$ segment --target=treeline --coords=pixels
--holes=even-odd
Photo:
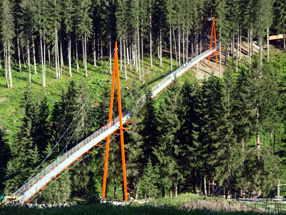
[[[224,45],[222,49],[226,51],[229,43],[232,56],[237,58],[236,65],[241,56],[241,45],[243,40],[247,40],[249,44],[248,57],[251,65],[252,43],[255,39],[259,41],[260,51],[260,60],[262,64],[262,46],[266,33],[285,33],[286,7],[283,0],[240,0],[236,1],[228,0],[190,0],[168,1],[140,0],[134,1],[126,0],[112,1],[78,0],[1,0],[1,47],[5,70],[6,86],[12,88],[12,69],[22,71],[24,66],[29,73],[29,82],[33,81],[31,77],[32,73],[37,74],[39,69],[36,62],[41,63],[42,79],[42,85],[46,87],[46,71],[48,67],[55,71],[55,78],[60,79],[63,72],[64,65],[68,65],[68,74],[72,76],[72,65],[76,66],[74,70],[79,71],[79,59],[81,59],[84,66],[85,76],[88,76],[87,66],[88,60],[93,61],[93,65],[103,64],[104,55],[111,58],[114,41],[118,40],[120,47],[120,69],[125,71],[125,78],[128,79],[126,65],[132,65],[138,73],[138,79],[144,78],[144,70],[143,65],[144,57],[148,52],[150,59],[150,67],[152,67],[152,58],[156,54],[162,66],[163,49],[169,50],[171,61],[170,70],[187,61],[191,56],[195,56],[202,51],[202,41],[208,27],[207,18],[215,15],[217,31],[221,41]]]
[[[274,196],[277,179],[285,177],[283,168],[285,164],[285,77],[277,72],[278,64],[267,64],[261,69],[257,60],[250,72],[248,67],[242,65],[238,72],[229,69],[221,80],[213,76],[200,83],[190,83],[186,81],[183,85],[176,81],[157,99],[151,101],[151,94],[147,91],[147,102],[141,110],[139,103],[140,91],[135,84],[123,93],[123,107],[136,113],[130,130],[125,133],[126,160],[129,195],[134,198],[165,196],[172,196],[184,192],[200,192],[206,195],[253,195]],[[6,194],[11,194],[31,176],[41,170],[37,168],[45,157],[50,154],[44,166],[51,162],[56,156],[72,147],[106,123],[108,112],[110,89],[106,88],[98,99],[90,105],[83,105],[86,91],[83,84],[76,85],[72,80],[67,90],[63,90],[61,99],[51,109],[47,105],[46,97],[42,95],[36,101],[29,89],[25,93],[25,113],[19,133],[15,137],[13,147],[9,148],[4,140],[1,141],[1,169],[1,190]],[[92,194],[101,192],[105,148],[101,147],[77,166],[62,173],[59,180],[53,180],[44,192],[38,197],[38,201],[53,202],[65,202],[74,197],[86,197]],[[118,139],[112,137],[109,160],[107,198],[121,199],[122,194],[122,174],[120,144]],[[90,107],[89,115],[84,116],[88,107]]]

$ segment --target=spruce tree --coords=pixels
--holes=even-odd
[[[153,150],[152,146],[153,148],[158,142],[159,140],[158,133],[159,135],[158,126],[159,123],[158,120],[157,110],[155,106],[156,105],[156,101],[152,100],[150,91],[146,92],[146,97],[145,104],[142,110],[144,112],[142,113],[143,117],[141,123],[142,127],[140,132],[138,133],[142,136],[143,146],[142,144],[142,149],[144,156],[143,158],[142,156],[142,163],[147,163],[149,158],[149,156],[153,164],[157,158],[154,157]]]
[[[34,143],[36,144],[39,150],[39,152],[42,158],[44,155],[44,151],[51,140],[51,134],[49,118],[50,112],[48,104],[47,97],[44,95],[42,95],[35,108],[35,117],[32,135]]]
[[[160,167],[159,171],[160,179],[160,187],[162,190],[162,194],[165,195],[165,190],[168,189],[171,197],[174,189],[176,190],[179,182],[181,179],[178,162],[179,148],[178,144],[179,144],[178,134],[181,127],[179,118],[179,114],[180,96],[180,87],[176,81],[169,86],[168,90],[164,92],[164,102],[160,105],[158,119],[158,129],[159,133],[158,138],[159,138],[158,143],[152,146],[157,161],[156,165]]]
[[[200,165],[200,159],[198,159],[196,152],[198,145],[197,139],[198,137],[198,129],[199,117],[198,113],[199,103],[199,99],[198,95],[199,87],[197,83],[192,85],[187,81],[182,87],[181,94],[181,103],[179,109],[179,118],[181,126],[178,137],[179,139],[178,148],[179,146],[178,164],[180,168],[180,172],[184,178],[185,188],[185,192],[187,192],[189,183],[191,178],[193,188],[193,192],[196,193],[196,189],[198,184],[197,178]]]
[[[13,5],[12,6],[13,3],[9,0],[3,0],[1,6],[1,12],[2,10],[1,17],[2,22],[1,29],[1,37],[3,45],[5,62],[5,70],[6,86],[7,88],[11,88],[13,87],[12,80],[12,63],[11,56],[13,53],[13,48],[12,44],[14,36],[15,36],[14,22],[13,9],[12,11]]]
[[[76,12],[77,24],[77,32],[78,37],[82,39],[83,62],[84,64],[85,74],[86,78],[88,76],[87,69],[87,50],[88,52],[87,45],[87,38],[90,38],[91,34],[92,25],[91,12],[91,0],[84,0],[80,1],[77,1],[76,7],[77,5],[78,9]]]
[[[11,157],[10,147],[9,146],[4,138],[4,132],[2,131],[3,129],[4,128],[0,127],[0,193],[3,193],[4,191],[4,182],[6,178],[6,174],[7,164]]]
[[[199,132],[198,138],[199,146],[197,152],[199,158],[203,161],[201,165],[202,171],[205,178],[206,176],[210,182],[214,179],[215,169],[218,163],[219,159],[217,156],[221,141],[220,140],[220,133],[219,129],[222,122],[223,109],[222,104],[223,95],[222,92],[222,84],[220,80],[213,76],[208,79],[209,80],[204,80],[203,83],[200,98],[201,96],[200,103],[199,115],[201,119],[200,123],[197,125],[200,127]],[[209,195],[212,190],[208,190]],[[204,186],[206,187],[206,183]],[[206,190],[203,191],[206,192]]]

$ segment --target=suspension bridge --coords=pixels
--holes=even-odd
[[[126,111],[122,112],[121,108],[119,75],[118,62],[118,49],[116,44],[115,48],[113,73],[112,82],[112,90],[110,108],[109,120],[107,124],[82,141],[72,148],[61,155],[55,160],[36,175],[32,177],[11,196],[7,197],[4,201],[20,205],[29,202],[36,197],[36,194],[45,189],[48,183],[53,180],[58,179],[61,172],[71,169],[73,164],[77,163],[83,160],[85,156],[91,153],[91,149],[95,147],[100,147],[104,145],[99,145],[101,141],[106,141],[106,148],[103,184],[103,189],[102,196],[104,201],[105,197],[105,191],[107,174],[108,158],[110,135],[114,135],[118,129],[120,132],[123,172],[124,190],[125,201],[127,201],[127,186],[125,164],[125,158],[123,136],[123,131],[127,129],[123,127],[123,124],[127,123],[134,113]],[[217,62],[217,51],[215,25],[215,20],[213,17],[212,22],[212,27],[210,41],[210,45],[208,49],[182,65],[182,66],[170,73],[162,80],[151,89],[152,97],[153,99],[157,95],[175,80],[201,61],[207,58],[210,60],[210,56],[214,54],[216,55],[216,64]],[[114,97],[115,79],[117,80],[117,84],[118,106],[119,114],[116,118],[112,118],[113,101]],[[145,96],[143,96],[140,104],[143,106],[145,102]],[[214,42],[214,47],[211,46]]]

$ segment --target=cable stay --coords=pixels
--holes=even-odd
[[[62,154],[49,165],[36,175],[32,177],[13,194],[6,202],[21,205],[27,202],[29,202],[39,194],[39,192],[45,189],[51,181],[58,179],[60,173],[71,168],[76,165],[85,158],[91,154],[91,148],[103,146],[98,144],[104,140],[107,140],[106,146],[109,146],[110,139],[110,135],[115,135],[120,136],[123,140],[123,134],[126,129],[122,126],[131,118],[133,114],[132,112],[124,111],[115,118],[111,119],[113,106],[110,106],[111,113],[109,116],[109,120],[107,124],[69,150]],[[215,25],[215,20],[213,16],[212,22],[213,21],[211,33],[211,38],[210,47],[199,55],[195,53],[197,56],[182,65],[182,66],[165,76],[165,78],[152,88],[151,92],[152,98],[156,97],[159,93],[167,87],[177,78],[181,76],[201,61],[210,56],[217,53]],[[119,79],[118,59],[114,61],[114,72],[116,69],[116,74],[112,75],[114,80],[117,75],[117,79]],[[127,201],[127,194],[126,173],[125,173],[124,182],[125,201]],[[140,99],[140,105],[144,107],[146,95],[143,95]],[[125,172],[125,162],[124,154],[122,152],[122,158],[123,172]],[[118,50],[116,44],[114,56],[118,58]],[[212,39],[214,37],[214,45],[212,48]],[[124,142],[121,142],[121,147],[124,147]],[[202,40],[206,40],[207,36],[205,35]],[[105,163],[107,167],[108,156]],[[111,96],[114,95],[114,85],[113,88],[113,92]],[[115,132],[119,129],[119,133]],[[117,85],[120,81],[118,80]],[[120,90],[118,94],[120,95]]]

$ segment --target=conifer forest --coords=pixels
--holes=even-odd
[[[32,176],[57,158],[59,154],[70,149],[108,122],[114,42],[119,42],[119,67],[121,76],[123,109],[134,112],[133,124],[125,125],[131,129],[124,131],[128,194],[132,198],[137,199],[170,196],[176,196],[181,193],[194,193],[211,196],[253,196],[276,197],[278,179],[286,181],[286,38],[269,42],[269,35],[286,34],[286,0],[89,0],[0,0],[0,93],[0,195],[11,195]],[[70,170],[64,170],[58,180],[54,180],[36,198],[38,202],[62,203],[77,198],[85,199],[95,194],[101,195],[105,149],[105,142],[101,141],[103,146],[92,149],[93,153]],[[203,52],[203,41],[210,36],[210,17],[215,17],[219,63],[219,76],[212,75],[203,79],[177,79],[157,97],[151,100],[151,88],[162,76],[148,82],[144,79],[155,67],[164,70],[162,74],[167,74]],[[107,186],[107,199],[123,199],[123,187],[120,144],[119,138],[113,139],[110,146]],[[147,101],[142,109],[139,100],[144,93]],[[107,70],[102,82],[99,74],[101,70]],[[10,107],[9,111],[4,109],[6,103]],[[114,118],[118,113],[115,105]],[[95,94],[88,94],[94,88]],[[254,45],[259,50],[254,53]],[[249,47],[244,51],[242,45]]]

